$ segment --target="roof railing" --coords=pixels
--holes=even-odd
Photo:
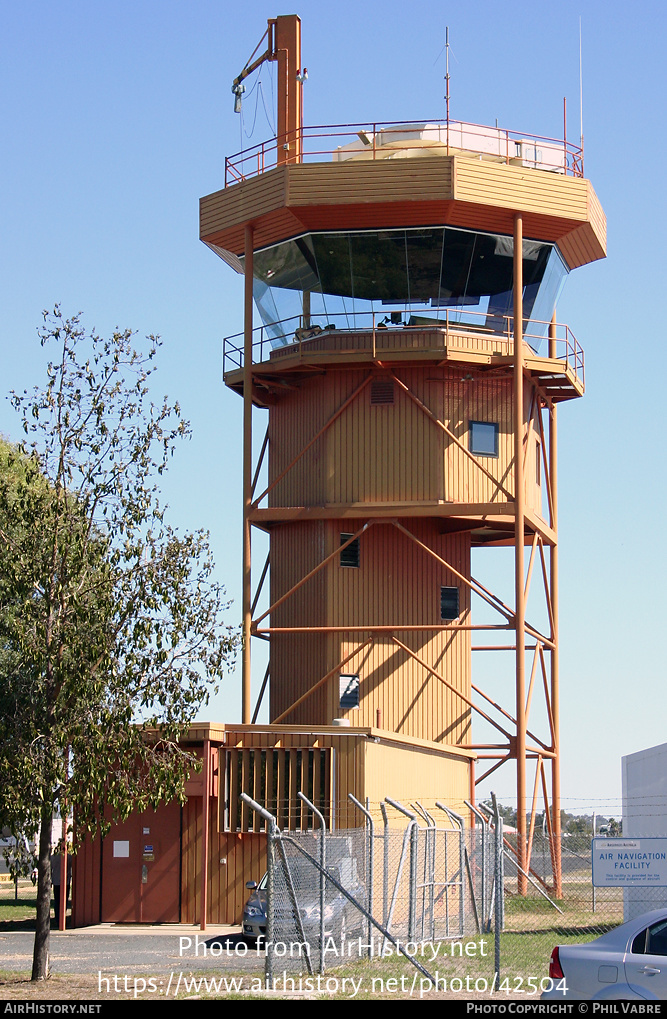
[[[282,357],[297,357],[305,360],[319,348],[341,356],[368,350],[375,359],[376,353],[404,353],[416,349],[458,348],[496,357],[513,355],[513,317],[497,315],[493,329],[485,324],[489,319],[488,315],[465,310],[466,319],[478,315],[479,322],[462,321],[459,313],[446,309],[445,316],[436,320],[424,320],[412,315],[407,320],[393,323],[376,312],[301,315],[253,328],[252,363],[256,365],[271,362],[277,365]],[[546,358],[547,354],[539,350],[549,342],[546,337],[550,327],[554,328],[556,358],[580,383],[584,384],[584,351],[567,324],[526,320],[523,340],[538,356]],[[244,333],[239,333],[223,338],[223,377],[244,368]],[[415,344],[418,333],[428,334],[428,342]],[[367,337],[367,343],[360,346],[360,337]]]
[[[304,127],[299,131],[304,162],[341,161],[352,159],[382,159],[398,148],[420,150],[436,149],[439,154],[469,152],[484,159],[583,178],[583,148],[566,140],[497,127],[490,127],[462,121],[425,120],[418,122],[380,122]],[[276,167],[280,163],[290,163],[277,139],[271,138],[227,157],[225,161],[225,187],[239,183]]]

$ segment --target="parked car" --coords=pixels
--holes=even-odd
[[[320,897],[318,871],[307,861],[293,861],[290,865],[302,927],[306,938],[320,935]],[[325,936],[334,938],[337,943],[362,929],[363,914],[330,882],[326,882],[325,893]],[[249,881],[246,886],[251,893],[244,906],[241,932],[246,940],[256,941],[266,937],[267,921],[267,873],[258,884]],[[366,891],[365,886],[357,880],[356,861],[350,859],[343,859],[326,869],[361,905],[365,903]],[[286,930],[291,934],[299,934],[292,905],[287,893],[283,892],[276,906],[277,937],[281,940]]]
[[[656,1000],[667,999],[667,909],[663,908],[645,913],[588,943],[579,945],[560,945],[553,949],[548,974],[553,982],[552,988],[542,994],[542,1000]]]
[[[266,937],[267,911],[267,896],[266,889],[268,876],[265,872],[259,883],[252,881],[246,882],[246,887],[251,893],[244,906],[242,922],[242,934],[246,940],[256,941]]]

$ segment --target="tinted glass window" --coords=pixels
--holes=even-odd
[[[458,618],[460,614],[459,603],[459,589],[456,587],[443,587],[441,589],[441,619],[448,622]]]
[[[470,421],[470,451],[477,455],[491,456],[498,457],[498,424],[491,422]]]
[[[360,564],[360,553],[359,538],[357,538],[340,551],[340,565],[344,567],[358,568]],[[352,533],[340,533],[340,546],[345,545],[352,537]]]
[[[661,921],[649,927],[648,932],[646,948],[646,954],[667,956],[667,921]]]

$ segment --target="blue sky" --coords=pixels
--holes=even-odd
[[[565,2],[555,4],[477,0],[451,8],[425,0],[360,4],[341,0],[334,7],[308,0],[283,11],[263,2],[145,0],[4,3],[0,8],[0,76],[3,81],[0,244],[2,390],[41,385],[47,356],[36,340],[42,309],[60,303],[66,315],[82,310],[85,323],[103,333],[118,326],[163,336],[157,395],[179,400],[194,429],[193,440],[179,450],[164,490],[176,524],[185,529],[209,528],[220,575],[239,609],[241,476],[241,403],[221,382],[221,338],[242,329],[242,281],[198,241],[198,198],[223,186],[224,157],[242,147],[240,118],[234,115],[230,85],[265,30],[267,17],[294,12],[302,17],[306,124],[444,117],[445,27],[451,29],[451,117],[554,136],[562,135],[563,97],[567,96],[570,140],[579,136],[579,17],[583,33],[585,167],[609,219],[609,257],[570,275],[558,309],[559,321],[567,322],[586,351],[586,397],[564,407],[560,415],[561,681],[564,806],[620,811],[620,756],[665,741],[665,668],[661,650],[665,611],[663,522],[665,501],[663,400],[665,233],[664,177],[667,158],[664,124],[666,12],[661,3]],[[235,674],[206,713],[210,717],[238,720],[240,679]],[[17,422],[7,401],[1,401],[0,432],[18,439]],[[271,134],[260,102],[250,146]],[[507,802],[513,797],[513,779],[499,774],[494,787]],[[251,133],[258,88],[245,102],[244,129]],[[273,71],[259,72],[267,105],[271,102]]]

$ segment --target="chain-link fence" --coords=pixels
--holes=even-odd
[[[318,973],[365,958],[381,960],[403,954],[436,989],[461,993],[537,994],[547,988],[550,953],[556,945],[589,941],[643,911],[667,904],[667,888],[594,888],[592,882],[591,836],[562,836],[559,855],[546,832],[533,834],[529,870],[520,878],[514,833],[503,834],[502,819],[478,816],[479,823],[472,829],[443,805],[437,818],[413,805],[409,810],[389,799],[394,816],[406,815],[402,827],[390,820],[383,804],[381,823],[359,804],[367,819],[364,829],[328,831],[323,822],[311,832],[279,832],[274,820],[260,805],[247,801],[266,816],[268,836],[267,973]],[[560,858],[561,883],[553,879]]]
[[[386,800],[406,822],[399,828],[389,821],[386,806],[381,804],[382,823],[377,823],[362,804],[356,803],[366,816],[365,828],[328,831],[321,817],[319,828],[310,832],[279,831],[272,816],[248,797],[245,801],[267,819],[268,853],[266,925],[267,979],[278,967],[281,973],[300,972],[319,973],[352,960],[403,955],[427,978],[431,975],[421,961],[430,954],[423,947],[444,942],[457,946],[459,957],[470,958],[470,949],[463,944],[484,936],[488,945],[495,914],[498,887],[502,887],[502,854],[498,853],[500,830],[486,824],[474,829],[464,826],[463,819],[442,807],[437,818],[423,810],[407,810],[393,800]],[[494,961],[486,950],[487,966]]]

